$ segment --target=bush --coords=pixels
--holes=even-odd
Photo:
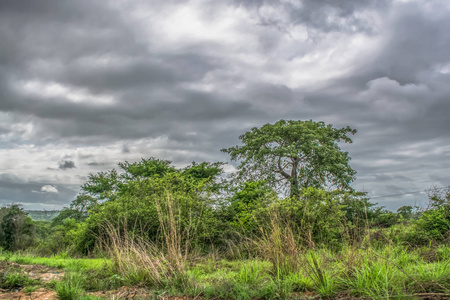
[[[417,243],[423,244],[433,240],[436,241],[450,241],[450,188],[441,189],[433,188],[429,190],[429,203],[428,208],[416,222],[417,234],[409,240],[417,239]]]
[[[383,207],[377,207],[373,212],[373,214],[371,220],[371,226],[377,227],[386,228],[390,227],[398,223],[399,219],[399,216],[393,212],[388,210]]]
[[[239,186],[234,192],[234,195],[229,200],[229,204],[226,208],[227,214],[227,221],[232,228],[242,234],[249,236],[257,233],[262,218],[267,217],[267,209],[276,199],[276,193],[269,187],[268,187],[264,181],[247,181]]]
[[[281,200],[280,205],[281,215],[285,218],[289,218],[293,221],[293,226],[297,228],[300,241],[303,245],[311,247],[318,245],[327,245],[333,247],[340,247],[344,237],[345,227],[345,219],[341,204],[336,194],[332,192],[328,192],[324,190],[310,187],[302,190],[299,199],[293,198],[288,198]]]
[[[163,237],[161,230],[161,220],[158,216],[158,206],[165,206],[168,202],[167,194],[178,204],[176,214],[179,215],[181,230],[187,234],[184,238],[190,239],[194,246],[200,246],[207,245],[214,235],[217,221],[214,216],[213,202],[209,196],[207,186],[201,181],[195,180],[178,173],[170,173],[162,177],[141,179],[128,182],[127,187],[122,189],[121,195],[114,200],[107,201],[93,208],[87,220],[76,230],[71,233],[79,251],[86,253],[93,250],[98,243],[96,241],[100,238],[109,238],[103,235],[105,226],[111,225],[122,234],[126,233],[133,237],[138,237],[153,242],[159,242]],[[186,231],[189,227],[190,231]]]
[[[437,209],[432,209],[424,212],[421,218],[417,222],[417,227],[428,239],[442,241],[448,237],[448,233],[450,230],[450,218],[447,216],[444,208],[435,208]]]

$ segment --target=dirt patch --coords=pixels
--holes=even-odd
[[[20,264],[2,261],[0,264],[0,272],[7,274],[16,273],[23,274],[31,279],[39,281],[41,283],[47,283],[53,280],[58,281],[63,279],[64,275],[64,271],[58,269],[40,265],[20,265]],[[22,288],[14,288],[10,290],[0,289],[0,299],[9,299],[13,300],[17,299],[46,300],[54,300],[58,299],[55,292],[48,289],[42,288],[28,294],[23,292]]]
[[[88,295],[110,299],[153,299],[155,295],[148,290],[142,288],[138,288],[128,287],[123,286],[122,288],[116,290],[108,291],[100,291],[88,293]]]
[[[54,268],[49,267],[41,265],[22,265],[14,263],[2,262],[0,265],[0,272],[9,272],[13,271],[18,272],[23,272],[23,274],[34,280],[39,280],[44,283],[47,283],[53,280],[59,281],[63,279],[64,275],[64,271],[60,269]]]
[[[38,290],[29,294],[25,294],[24,292],[19,292],[1,293],[1,290],[0,293],[0,299],[17,300],[21,299],[22,300],[28,299],[35,300],[57,300],[58,298],[56,292],[46,289],[42,288]]]
[[[52,268],[41,265],[20,265],[20,267],[23,271],[25,275],[26,275],[30,278],[36,280],[40,280],[45,283],[49,282],[53,280],[60,281],[63,279],[64,275],[64,271],[60,270],[61,269]]]

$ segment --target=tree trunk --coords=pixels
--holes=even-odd
[[[290,197],[298,199],[300,194],[299,186],[298,181],[297,166],[298,168],[299,159],[297,158],[295,158],[291,160],[293,161],[292,168],[290,178]]]

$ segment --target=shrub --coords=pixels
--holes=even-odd
[[[300,199],[292,198],[286,198],[280,202],[280,210],[283,218],[292,220],[293,224],[298,230],[297,234],[301,243],[309,247],[314,247],[317,245],[327,245],[333,247],[340,247],[344,236],[345,222],[344,213],[339,199],[335,193],[326,191],[321,189],[312,188],[308,188],[301,191]]]
[[[416,229],[417,233],[411,237],[408,239],[414,241],[418,244],[425,244],[432,240],[439,241],[450,241],[450,188],[441,189],[433,188],[429,190],[429,203],[428,208],[416,222]]]

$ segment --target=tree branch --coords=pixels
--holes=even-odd
[[[284,178],[289,179],[291,176],[284,171],[281,165],[281,157],[279,157],[278,160],[277,164],[278,166],[278,170],[276,172],[283,176]]]

